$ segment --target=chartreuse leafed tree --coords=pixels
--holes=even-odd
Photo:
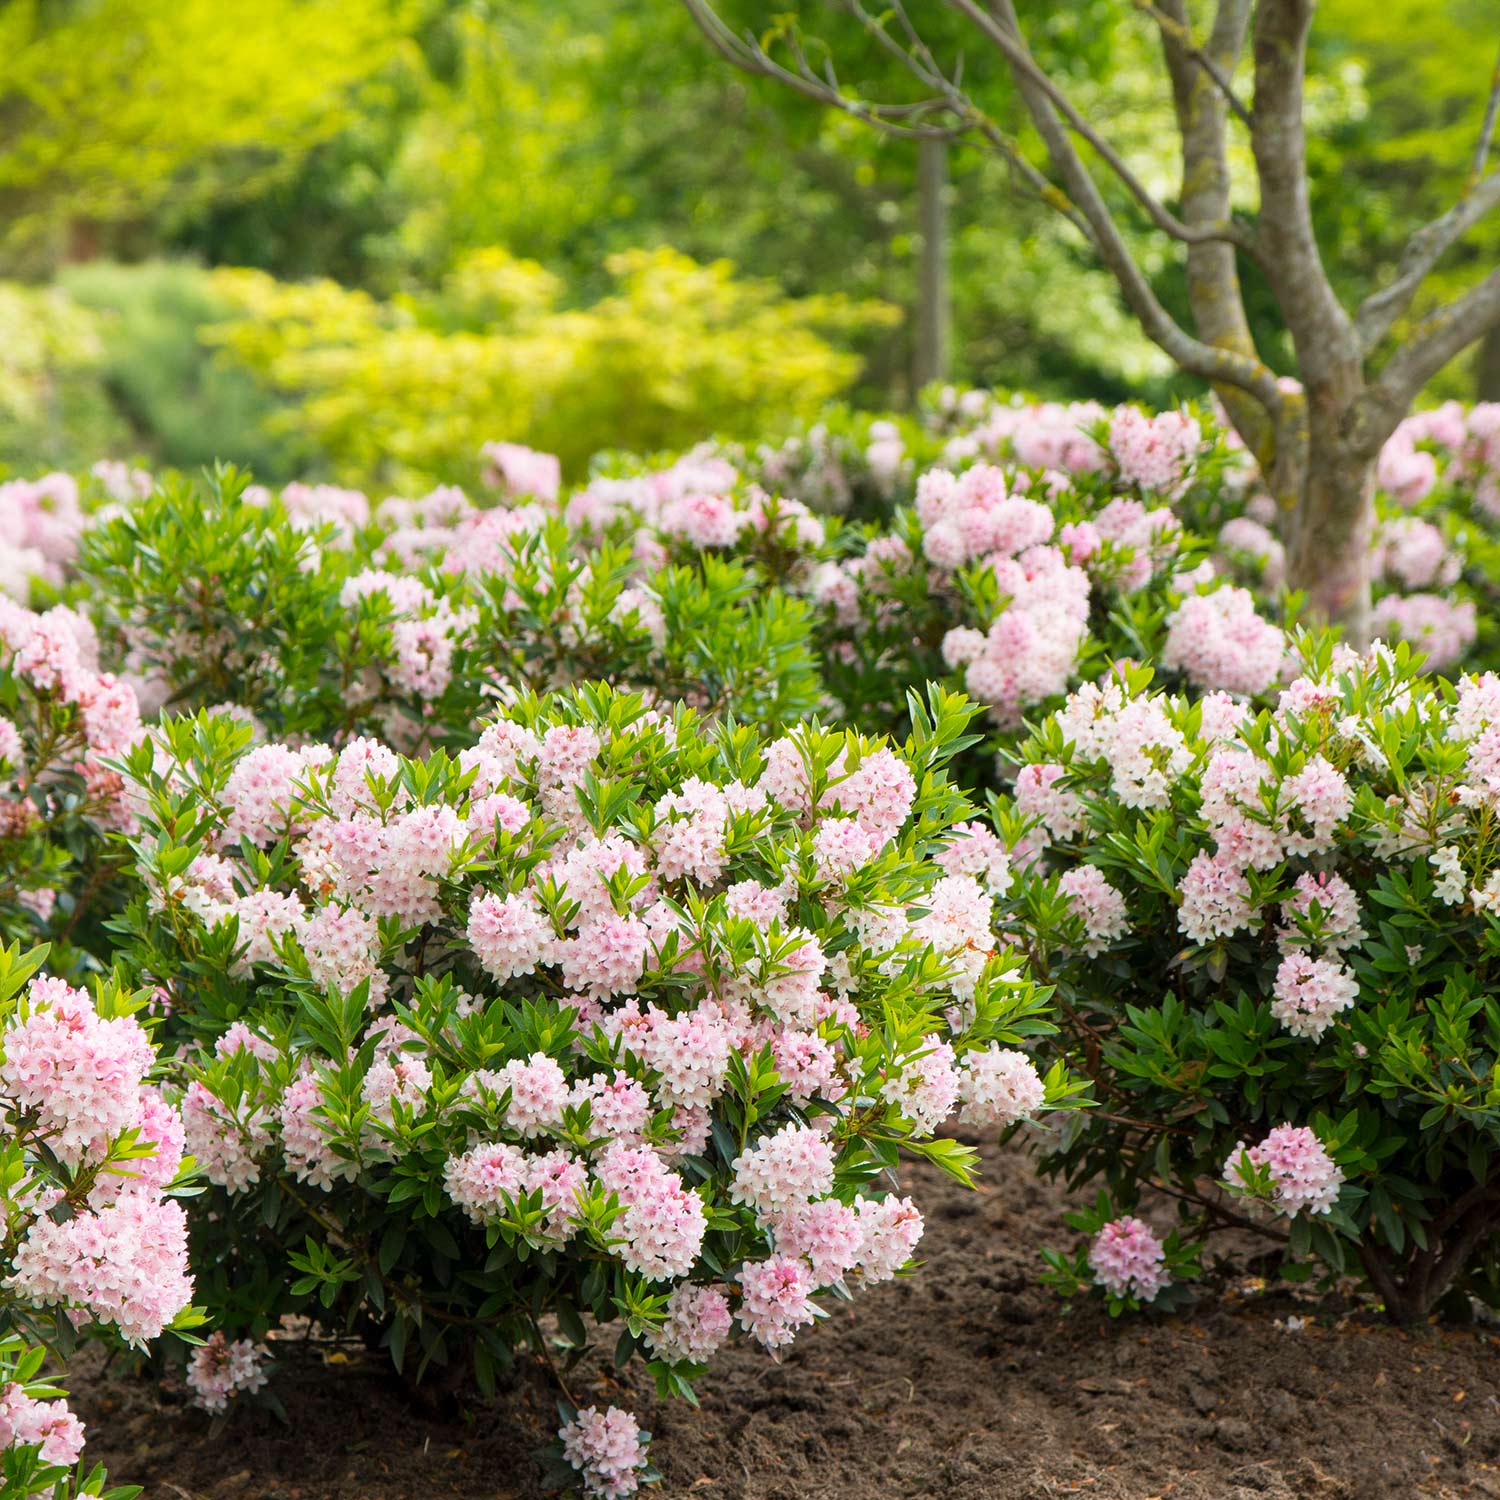
[[[1213,383],[1283,506],[1292,585],[1306,590],[1312,610],[1359,638],[1367,634],[1374,469],[1381,446],[1433,375],[1500,322],[1500,269],[1430,307],[1414,325],[1404,322],[1444,254],[1500,201],[1500,171],[1488,170],[1500,76],[1477,87],[1468,169],[1455,202],[1412,235],[1386,279],[1355,306],[1340,300],[1314,229],[1303,105],[1314,0],[1133,0],[1161,37],[1163,93],[1170,93],[1180,146],[1181,184],[1175,207],[1153,192],[1111,141],[1108,124],[1079,107],[1063,70],[1032,50],[1032,34],[1045,49],[1049,7],[1040,4],[1024,23],[1013,0],[930,0],[921,7],[848,0],[682,0],[719,53],[747,72],[769,77],[884,131],[912,138],[979,139],[1008,163],[1017,182],[1069,220],[1107,267],[1143,328],[1184,373]],[[1130,213],[1143,215],[1160,236],[1185,248],[1190,325],[1162,303],[1125,227]],[[950,42],[954,17],[965,23],[965,47],[998,53],[1008,68],[1034,140],[988,109],[965,84],[963,52]],[[1279,380],[1257,350],[1240,284],[1246,265],[1268,286],[1294,349],[1300,388]],[[875,97],[841,83],[838,37],[851,20],[904,69],[910,88]],[[1250,216],[1232,210],[1238,171],[1252,175],[1258,209]]]
[[[34,268],[64,252],[85,250],[100,227],[151,221],[173,204],[182,209],[255,189],[349,126],[359,113],[358,89],[403,55],[424,0],[175,0],[7,0],[0,15],[0,258]]]

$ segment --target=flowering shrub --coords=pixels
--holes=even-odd
[[[1013,419],[980,441],[951,439],[944,456],[959,467],[930,469],[917,480],[914,507],[898,512],[888,530],[866,530],[861,554],[819,566],[809,590],[828,615],[825,676],[856,722],[898,720],[907,682],[924,678],[949,679],[987,707],[997,729],[1012,737],[1026,716],[1060,701],[1070,687],[1097,676],[1119,658],[1159,659],[1195,686],[1258,695],[1276,679],[1285,638],[1242,589],[1215,588],[1204,543],[1184,528],[1173,508],[1189,491],[1220,486],[1231,455],[1223,440],[1182,412],[1149,419],[1134,408],[1121,408],[1109,419],[1099,410],[997,409]],[[974,462],[975,453],[992,453],[1006,463]]]
[[[362,493],[325,486],[288,486],[277,498],[224,471],[206,489],[173,482],[89,531],[79,568],[95,589],[104,640],[154,709],[233,708],[270,735],[299,734],[340,742],[373,732],[411,749],[435,742],[467,744],[497,697],[599,676],[669,695],[693,692],[709,707],[772,724],[812,710],[819,696],[805,605],[759,583],[742,565],[713,558],[676,568],[642,566],[618,545],[591,542],[535,500],[485,511],[451,488],[416,502],[390,500],[373,507]],[[527,483],[539,483],[511,450],[506,459]]]
[[[1163,1239],[1143,1220],[1133,1215],[1115,1215],[1108,1192],[1100,1191],[1091,1209],[1065,1214],[1065,1222],[1090,1238],[1072,1258],[1048,1248],[1042,1252],[1048,1268],[1041,1279],[1068,1299],[1087,1292],[1101,1294],[1112,1318],[1150,1305],[1164,1310],[1176,1307],[1187,1301],[1184,1283],[1198,1274],[1198,1247],[1185,1241],[1175,1228]]]
[[[60,604],[40,614],[0,596],[0,938],[31,938],[43,931],[56,935],[59,965],[71,969],[75,946],[103,947],[100,913],[108,913],[122,860],[107,844],[108,834],[129,824],[119,774],[110,768],[110,758],[126,750],[140,731],[139,707],[132,686],[112,673],[99,671],[98,641],[89,619],[79,611]]]
[[[1075,1180],[1102,1178],[1127,1210],[1152,1186],[1178,1195],[1187,1228],[1252,1227],[1278,1241],[1292,1263],[1314,1258],[1332,1273],[1362,1270],[1394,1317],[1423,1317],[1451,1287],[1491,1296],[1500,1228],[1494,1149],[1500,1040],[1488,996],[1500,941],[1495,745],[1500,742],[1500,679],[1488,674],[1449,685],[1419,674],[1404,653],[1378,648],[1365,657],[1308,638],[1299,644],[1301,670],[1271,710],[1254,711],[1220,694],[1194,701],[1149,690],[1149,672],[1132,669],[1083,687],[1024,744],[1014,795],[997,804],[997,821],[1020,867],[998,929],[1028,954],[1035,978],[1056,986],[1067,1044],[1104,1105],[1048,1151],[1044,1165]]]
[[[245,728],[226,717],[171,721],[128,758],[143,831],[134,843],[148,894],[132,904],[125,961],[169,990],[173,1031],[187,1043],[190,1080],[181,1103],[188,1143],[213,1188],[194,1228],[205,1297],[228,1338],[258,1339],[286,1311],[364,1330],[417,1369],[469,1357],[481,1382],[554,1311],[568,1340],[582,1347],[594,1326],[623,1322],[619,1354],[643,1356],[664,1388],[684,1390],[731,1332],[777,1350],[819,1315],[816,1294],[888,1280],[907,1263],[922,1229],[919,1212],[880,1181],[906,1150],[966,1176],[971,1151],[936,1132],[951,1115],[991,1128],[1069,1101],[1073,1088],[1059,1067],[1042,1079],[1021,1044],[1049,1029],[1044,998],[993,945],[992,898],[1010,878],[1003,854],[956,860],[940,840],[968,806],[943,769],[966,742],[967,710],[936,690],[901,751],[849,732],[803,727],[776,739],[596,686],[514,705],[455,758],[402,759],[379,743],[249,747]],[[625,1483],[629,1446],[607,1421],[582,1418],[571,1442],[599,1483]]]
[[[184,1122],[148,1078],[157,1063],[152,1041],[135,1015],[143,1000],[110,983],[93,997],[39,971],[46,949],[23,955],[15,946],[0,950],[0,1482],[4,1496],[102,1494],[103,1472],[72,1474],[85,1436],[59,1390],[39,1378],[47,1348],[64,1357],[82,1330],[142,1344],[169,1330],[185,1331],[199,1320],[187,1267],[186,1215],[174,1195],[184,1179]]]

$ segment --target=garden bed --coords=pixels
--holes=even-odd
[[[776,1364],[755,1347],[727,1348],[702,1386],[703,1410],[655,1403],[638,1368],[622,1386],[590,1365],[568,1377],[575,1397],[631,1406],[653,1433],[666,1493],[710,1500],[841,1500],[941,1496],[948,1500],[1037,1500],[1070,1493],[1108,1500],[1390,1500],[1417,1495],[1461,1500],[1500,1495],[1500,1333],[1483,1327],[1398,1330],[1336,1303],[1265,1292],[1235,1271],[1185,1315],[1111,1321],[1092,1303],[1066,1316],[1036,1278],[1039,1245],[1067,1241],[1061,1195],[1034,1180],[1016,1155],[985,1147],[983,1187],[971,1195],[922,1165],[909,1170],[907,1186],[929,1219],[921,1272],[841,1306]],[[242,1406],[219,1429],[172,1391],[81,1363],[73,1379],[74,1403],[95,1436],[87,1456],[105,1461],[115,1482],[143,1484],[159,1500],[538,1500],[542,1493],[532,1454],[556,1429],[553,1394],[541,1372],[526,1367],[498,1397],[443,1420],[424,1417],[395,1389],[379,1359],[283,1346],[275,1388],[292,1422]]]

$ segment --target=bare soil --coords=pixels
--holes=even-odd
[[[909,1170],[907,1185],[928,1216],[920,1273],[831,1308],[825,1323],[804,1333],[779,1364],[748,1346],[726,1350],[702,1386],[703,1408],[658,1403],[639,1371],[621,1378],[591,1363],[568,1377],[576,1399],[630,1405],[652,1431],[666,1494],[709,1500],[1040,1500],[1071,1494],[1098,1500],[1477,1500],[1500,1495],[1500,1334],[1482,1326],[1398,1330],[1334,1300],[1257,1289],[1240,1271],[1210,1285],[1188,1313],[1112,1321],[1093,1305],[1066,1314],[1036,1281],[1039,1245],[1068,1243],[1062,1194],[1034,1180],[1024,1160],[988,1147],[982,1189],[970,1194],[922,1165]],[[445,1418],[419,1413],[372,1356],[283,1344],[276,1389],[291,1421],[245,1406],[217,1422],[185,1406],[181,1391],[121,1369],[80,1371],[72,1381],[75,1403],[94,1434],[85,1455],[162,1500],[541,1500],[536,1452],[556,1432],[555,1390],[541,1367],[526,1365],[493,1401],[474,1400]]]

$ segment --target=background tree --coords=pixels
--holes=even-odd
[[[312,148],[349,130],[371,104],[361,91],[402,61],[420,8],[416,0],[182,0],[168,8],[147,0],[14,0],[0,11],[0,133],[8,145],[0,154],[0,252],[8,263],[30,269],[93,253],[100,243],[119,244],[132,227],[161,226],[212,204],[263,191],[286,176]]]
[[[1391,335],[1419,298],[1440,258],[1500,200],[1500,172],[1487,172],[1500,80],[1475,95],[1482,120],[1461,191],[1454,204],[1412,236],[1390,278],[1353,307],[1335,291],[1313,223],[1304,104],[1313,0],[1221,0],[1203,17],[1184,0],[1137,1],[1157,30],[1180,143],[1181,174],[1175,207],[1149,188],[1092,115],[1077,104],[1056,61],[1035,55],[1013,0],[946,0],[942,21],[964,20],[970,43],[1003,57],[1044,161],[963,80],[963,61],[931,24],[934,7],[915,22],[900,0],[876,14],[859,0],[845,0],[772,15],[768,6],[717,7],[708,0],[683,0],[711,45],[744,71],[777,80],[804,96],[898,137],[979,139],[1010,166],[1018,183],[1063,216],[1093,248],[1149,337],[1185,372],[1215,386],[1283,508],[1292,584],[1307,591],[1315,615],[1342,622],[1357,640],[1367,635],[1374,470],[1380,448],[1430,378],[1500,321],[1500,270],[1432,308],[1403,338]],[[1184,247],[1191,329],[1163,303],[1121,226],[1124,212],[1143,214],[1159,235]],[[830,21],[856,23],[906,71],[911,87],[901,94],[869,95],[843,81]],[[1256,347],[1241,281],[1241,263],[1257,268],[1294,350],[1300,389],[1279,380]],[[1251,218],[1234,211],[1235,146],[1247,142],[1258,209]]]

